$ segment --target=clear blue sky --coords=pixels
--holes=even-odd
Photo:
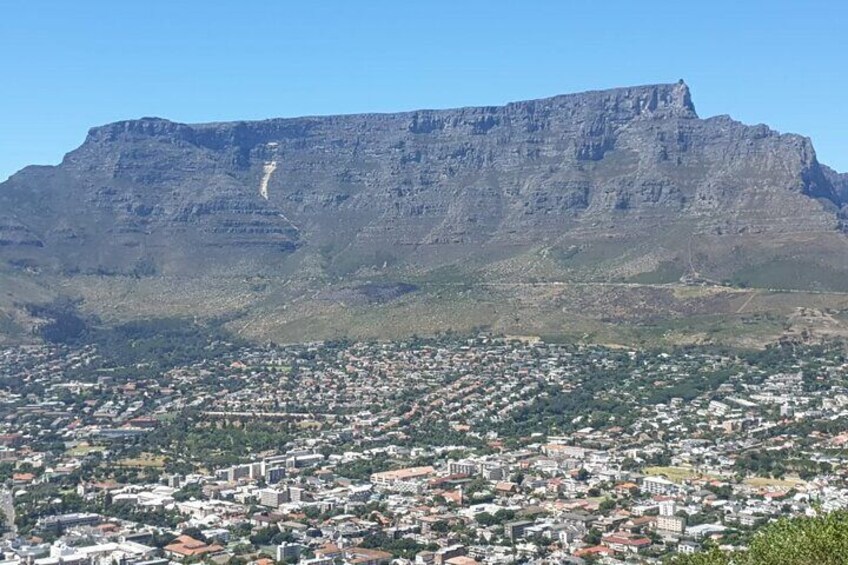
[[[701,117],[726,113],[747,123],[766,123],[777,129],[811,136],[821,161],[848,172],[848,3],[842,0],[772,1],[742,0],[523,1],[421,0],[366,1],[138,0],[3,0],[0,4],[0,180],[27,164],[57,164],[63,154],[81,143],[89,127],[121,119],[154,116],[190,122],[493,104],[583,90],[686,79]]]

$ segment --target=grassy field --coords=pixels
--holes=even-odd
[[[686,480],[706,476],[697,472],[693,469],[689,467],[659,466],[655,467],[649,467],[645,469],[645,474],[652,476],[662,476],[675,483],[680,483]]]
[[[721,480],[721,477],[696,472],[693,468],[682,466],[655,466],[644,469],[644,474],[651,476],[659,476],[664,477],[673,482],[680,483],[689,479],[706,478],[717,479]],[[743,483],[748,486],[754,488],[792,488],[806,483],[798,477],[788,477],[784,479],[775,479],[767,477],[751,477],[744,480]]]
[[[165,464],[165,457],[143,452],[141,455],[135,458],[128,458],[122,459],[117,462],[117,465],[122,467],[145,468],[163,468]]]
[[[313,420],[305,420],[299,422],[296,424],[299,429],[320,429],[322,426],[321,422]]]
[[[792,488],[798,485],[805,485],[806,482],[797,477],[788,477],[784,479],[776,479],[765,477],[752,477],[744,480],[744,484],[756,488],[767,488],[771,487],[780,488]]]
[[[67,454],[72,456],[81,457],[94,452],[100,452],[105,451],[105,447],[101,446],[95,446],[85,443],[73,447],[67,450]]]

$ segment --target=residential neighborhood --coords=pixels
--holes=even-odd
[[[0,465],[3,471],[3,565],[238,563],[453,565],[532,563],[660,563],[665,557],[713,548],[744,548],[757,528],[781,517],[810,515],[847,508],[848,360],[837,346],[780,347],[749,353],[692,348],[664,351],[611,348],[482,335],[389,342],[330,342],[285,346],[210,345],[189,362],[163,369],[140,362],[122,364],[95,346],[26,346],[0,351]]]

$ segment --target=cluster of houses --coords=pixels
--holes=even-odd
[[[837,423],[848,422],[848,364],[826,351],[814,359],[790,357],[767,367],[739,357],[694,351],[655,353],[479,337],[452,341],[297,345],[284,348],[245,348],[225,358],[207,359],[145,379],[118,378],[108,371],[87,371],[99,359],[96,350],[50,346],[10,349],[0,354],[0,463],[9,470],[0,498],[8,523],[0,564],[68,565],[159,565],[171,562],[255,563],[298,562],[307,565],[461,565],[518,563],[659,562],[668,554],[697,552],[704,543],[743,546],[752,529],[775,518],[848,508],[844,445],[848,438]],[[238,463],[215,468],[164,443],[143,458],[124,454],[135,439],[167,425],[171,415],[190,410],[208,426],[280,425],[295,432],[277,448],[243,457]],[[12,519],[31,509],[20,502],[43,490],[56,497],[55,512],[40,511],[34,526],[19,531]],[[578,394],[583,388],[595,391],[591,404],[559,413],[544,400]],[[191,470],[117,475],[128,464],[158,466],[166,457]],[[73,494],[82,500],[83,511],[62,511],[71,478]],[[540,410],[545,426],[527,430],[519,419]],[[617,377],[597,387],[606,374]]]

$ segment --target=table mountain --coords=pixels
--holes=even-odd
[[[0,275],[40,299],[68,295],[99,316],[131,317],[162,313],[148,299],[156,295],[179,314],[233,315],[265,337],[296,319],[305,336],[326,336],[326,324],[314,322],[337,308],[375,317],[374,327],[403,304],[419,301],[425,310],[468,300],[440,295],[445,289],[468,286],[475,302],[499,285],[617,285],[642,292],[657,285],[702,284],[827,292],[848,290],[848,241],[843,228],[848,178],[818,163],[809,138],[739,123],[726,116],[699,119],[685,82],[563,95],[501,106],[189,125],[156,118],[123,121],[91,129],[84,143],[56,166],[25,168],[0,185]],[[666,303],[649,298],[629,304],[626,296],[615,304],[599,305],[593,319],[607,320],[634,315],[677,315]],[[510,323],[497,313],[472,317],[483,326],[511,329]],[[441,322],[408,321],[400,332],[440,330]],[[24,290],[6,299],[7,313],[27,303],[31,295]],[[344,335],[359,323],[353,321],[332,330]],[[465,327],[448,313],[444,327]],[[11,313],[9,317],[20,327],[24,317]]]

